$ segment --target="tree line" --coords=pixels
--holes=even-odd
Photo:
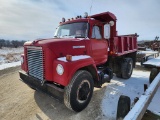
[[[23,40],[10,40],[0,39],[0,49],[3,47],[12,47],[16,48],[22,46],[23,46],[23,44],[27,41]]]

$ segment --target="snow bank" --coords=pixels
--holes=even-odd
[[[16,62],[20,61],[21,55],[23,52],[23,47],[15,48],[10,48],[2,47],[2,49],[0,49],[0,65],[8,63]]]
[[[13,48],[2,47],[2,49],[0,49],[0,54],[8,55],[6,54],[10,53],[19,53],[23,52],[23,47]]]
[[[2,47],[2,49],[0,49],[0,70],[5,69],[11,67],[19,66],[21,63],[20,61],[21,55],[23,52],[23,47],[16,48],[12,48]]]
[[[6,69],[6,68],[19,66],[21,63],[20,61],[17,62],[7,63],[0,65],[0,70]]]

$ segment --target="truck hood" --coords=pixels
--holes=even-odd
[[[76,38],[53,38],[49,39],[43,39],[27,42],[23,45],[28,46],[40,46],[45,50],[47,48],[53,52],[56,56],[56,58],[63,57],[67,55],[85,55],[87,51],[86,50],[86,46],[85,41],[88,39]]]

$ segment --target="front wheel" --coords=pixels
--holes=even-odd
[[[64,104],[70,109],[74,111],[79,112],[86,108],[90,101],[93,93],[93,79],[91,75],[88,71],[82,70],[78,70],[80,71],[76,72],[69,84],[69,85],[65,87],[64,98]]]

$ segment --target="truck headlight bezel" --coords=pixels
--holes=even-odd
[[[62,75],[64,73],[64,69],[62,65],[60,64],[58,64],[56,68],[57,73],[60,75]]]

